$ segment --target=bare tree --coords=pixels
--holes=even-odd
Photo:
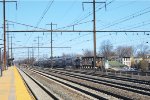
[[[149,64],[148,61],[144,60],[143,60],[139,62],[139,68],[143,71],[147,71],[148,69]]]
[[[141,44],[137,46],[137,56],[140,57],[145,58],[147,53],[148,55],[150,53],[149,46],[147,45]]]
[[[63,53],[62,56],[62,58],[73,58],[82,57],[82,55],[80,54],[72,54],[74,53],[70,54],[67,54]]]
[[[87,49],[85,50],[83,50],[83,56],[88,57],[93,56],[93,52]]]
[[[118,46],[116,49],[116,54],[120,57],[128,57],[132,56],[134,52],[134,48],[131,46]]]
[[[67,54],[63,53],[62,56],[62,58],[67,58],[72,57],[71,54]]]
[[[105,41],[104,41],[101,43],[100,50],[101,55],[107,59],[111,57],[114,53],[113,50],[113,46],[109,40]]]

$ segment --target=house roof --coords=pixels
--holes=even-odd
[[[121,58],[132,58],[128,56],[124,57]]]
[[[90,56],[86,57],[81,57],[85,59],[86,58],[95,58],[93,56]],[[103,58],[105,57],[100,57],[96,56],[96,58]]]
[[[119,62],[115,61],[109,61],[110,66],[113,67],[124,67],[125,65]]]

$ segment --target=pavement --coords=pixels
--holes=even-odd
[[[4,71],[3,70],[3,74],[1,78],[0,76],[0,100],[32,100],[34,99],[32,95],[27,88],[20,74],[15,66],[11,66],[13,67],[8,67],[8,69]]]

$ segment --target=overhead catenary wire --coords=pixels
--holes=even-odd
[[[6,21],[20,25],[32,28],[37,29],[45,30],[45,31],[50,29],[42,28],[30,25],[17,22],[8,20],[6,20]],[[84,24],[92,22],[92,20],[88,20],[90,21],[87,21],[80,23],[67,26],[68,27],[70,27]],[[58,28],[56,30],[60,29],[62,28]],[[99,21],[101,20],[96,20]],[[64,27],[63,26],[63,28],[64,28]],[[66,27],[65,26],[65,28],[66,28]]]
[[[71,27],[72,25],[69,25],[61,28],[67,28],[67,27]],[[115,1],[113,0],[106,4],[110,4]],[[97,11],[103,8],[99,8]],[[83,35],[83,36],[86,36],[87,34],[86,35]],[[78,38],[75,38],[75,39],[78,39]],[[72,42],[72,39],[71,39]],[[62,29],[60,28],[60,29]],[[90,16],[90,15],[89,15]],[[81,36],[82,37],[82,36]],[[80,38],[80,37],[79,38]],[[73,39],[74,40],[74,39]],[[69,40],[70,41],[70,40]],[[64,42],[63,42],[64,43]]]
[[[21,23],[14,21],[7,20],[5,21],[9,22],[20,25],[32,28],[37,29],[48,30],[46,29],[35,26],[30,25]]]
[[[92,41],[93,39],[94,38],[86,40],[85,40],[71,45],[72,46],[82,44],[86,42]],[[108,35],[104,35],[96,38],[96,39],[101,38],[103,38],[110,35],[109,33]]]
[[[42,14],[36,25],[37,28],[39,25],[42,21],[47,13],[51,7],[54,1],[54,0],[51,1],[50,0],[46,8]],[[27,45],[28,42],[32,36],[32,35],[31,33],[26,43]]]
[[[93,13],[94,12],[89,12],[87,15],[82,18],[75,21],[74,22],[74,23],[60,28],[58,29],[63,29],[68,27],[69,25],[71,28],[72,25],[77,24],[81,22],[92,15]],[[111,0],[110,2],[106,3],[106,6],[107,6],[114,2],[116,0]],[[104,8],[105,8],[105,5],[101,7],[96,9],[96,12]]]
[[[78,23],[74,24],[74,25],[78,25],[83,24],[81,23],[76,24]],[[85,22],[84,22],[82,23],[86,23],[89,21]],[[110,1],[108,4],[111,3]],[[70,28],[72,26],[71,24]],[[36,28],[38,27],[33,27]],[[29,25],[28,24],[28,26],[29,26]],[[69,26],[68,25],[68,27],[69,27]],[[40,27],[40,29],[41,29],[41,28]]]
[[[42,15],[38,21],[36,25],[38,27],[41,22],[44,18],[47,13],[51,7],[54,1],[54,0],[51,1],[50,0],[46,8],[42,14]]]
[[[110,43],[113,45],[118,44],[122,44],[135,41],[140,40],[140,42],[143,42],[141,40],[144,40],[150,38],[148,37],[144,37],[140,38],[139,36],[139,38],[127,41],[125,40],[126,41],[122,41],[115,43],[117,42],[113,43]],[[87,39],[89,40],[85,40],[79,43],[72,44],[70,45],[71,47],[77,45],[82,45],[84,43],[89,42],[93,39]],[[108,35],[104,35],[100,37],[99,37],[96,39],[101,38],[109,36],[112,36],[110,34]],[[98,49],[99,49],[99,47],[95,48]]]
[[[96,9],[95,12],[99,12],[97,11],[104,9],[102,8],[106,8],[106,6],[107,6],[114,2],[116,0],[111,0],[111,1],[107,3],[106,1],[106,5],[103,5],[103,6]],[[76,21],[75,22],[75,23],[79,23],[92,15],[93,15],[93,12],[89,12],[88,15],[87,15],[80,19]]]
[[[150,25],[150,20],[148,20],[135,24],[125,27],[119,29],[121,30],[129,30],[141,27],[145,26]]]
[[[72,39],[69,39],[68,41],[72,40],[71,41],[74,41],[74,40],[79,39],[75,37],[75,38]],[[137,25],[137,27],[136,26],[133,26],[134,28],[137,28],[138,26],[140,26],[140,24],[139,25]],[[80,38],[80,36],[76,36]],[[126,30],[126,29],[123,29],[123,30]],[[129,28],[126,28],[129,29],[130,27]],[[141,25],[143,25],[141,24]],[[82,35],[81,36],[82,37]],[[146,23],[145,23],[146,24]],[[71,27],[71,26],[70,26]],[[34,27],[33,28],[34,28]],[[68,27],[67,27],[68,28]],[[131,27],[132,28],[132,27]]]
[[[71,5],[69,7],[62,16],[63,16],[62,19],[63,21],[64,19],[68,14],[76,3],[77,1],[78,0],[73,0],[75,1],[72,1]]]
[[[20,25],[29,27],[37,29],[45,30],[49,30],[47,29],[46,29],[34,26],[30,25],[17,22],[8,20],[6,21]],[[90,21],[86,21],[81,23],[75,24],[74,25],[74,26],[85,24],[93,21],[91,21],[90,19]],[[69,25],[68,27],[70,27]],[[89,33],[88,32],[88,34],[89,34]],[[85,36],[85,35],[84,34],[84,36]],[[72,26],[73,26],[73,25],[72,25]]]
[[[57,28],[57,30],[62,29],[63,29],[75,26],[85,24],[93,21],[91,19],[90,21],[80,22],[82,23],[77,23],[63,27],[59,28]],[[98,21],[99,21],[99,20],[98,19]]]
[[[107,25],[100,29],[102,30],[106,29],[119,24],[133,19],[137,17],[141,16],[145,14],[150,13],[150,7],[148,7],[144,9],[130,15],[122,18],[113,22],[112,23],[112,24]]]
[[[62,27],[62,28],[72,27],[73,25],[69,25],[65,27]],[[112,0],[111,2],[108,3],[109,5],[111,3],[114,1]],[[72,39],[68,41],[72,41]],[[86,35],[83,35],[83,36],[86,36]],[[78,39],[78,38],[75,38],[75,39]],[[99,8],[100,11],[100,8]],[[76,24],[73,24],[76,25]],[[61,28],[58,28],[61,29]],[[81,36],[81,37],[83,37]],[[80,23],[79,23],[80,24]],[[78,24],[77,24],[78,25]],[[74,40],[74,39],[73,40]]]

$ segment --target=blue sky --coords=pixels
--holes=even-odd
[[[98,1],[106,1],[106,3],[113,2],[107,5],[107,9],[103,8],[104,4],[96,4],[96,10],[98,10],[96,13],[97,26],[97,30],[149,30],[150,24],[150,0],[95,0]],[[88,14],[92,12],[92,4],[84,4],[84,12],[82,6],[82,1],[93,1],[91,0],[54,0],[54,1],[49,9],[41,21],[38,25],[38,27],[46,29],[50,29],[50,26],[46,25],[51,23],[57,24],[57,27],[53,26],[54,30],[55,29],[74,24],[79,21],[79,23],[85,23],[81,24],[75,26],[75,30],[93,30],[93,25],[92,20],[93,16],[91,14],[89,17],[85,18]],[[29,25],[36,26],[40,19],[44,11],[47,7],[53,0],[18,0],[18,7],[17,11],[15,3],[7,3],[6,9],[6,19],[10,21],[16,22]],[[60,47],[64,46],[71,47],[71,49],[67,49],[63,48],[61,49],[53,49],[54,56],[59,56],[63,53],[75,53],[80,54],[86,49],[93,50],[93,33],[53,33],[53,46]],[[131,45],[136,46],[139,44],[146,44],[150,39],[148,35],[144,35],[144,33],[97,33],[97,52],[99,49],[101,42],[105,40],[109,40],[113,44],[114,48],[120,45]],[[13,38],[13,47],[26,46],[33,46],[31,45],[37,46],[37,36],[41,37],[40,40],[40,46],[50,46],[50,33],[9,33]],[[28,56],[28,49],[13,49],[14,57],[17,59],[23,58]],[[30,30],[34,28],[10,22],[8,24],[14,24],[14,26],[10,25],[8,30]],[[50,57],[50,49],[40,49],[40,57]],[[0,25],[2,25],[2,19],[3,21],[2,12],[2,3],[0,9]],[[3,34],[2,34],[4,30],[0,29],[0,35],[2,39]],[[34,49],[36,58],[37,56],[37,49]],[[66,29],[72,29],[72,27],[67,27]],[[139,15],[144,12],[148,12],[141,15]],[[101,11],[97,9],[102,8]],[[126,19],[129,20],[122,21]],[[131,17],[136,16],[133,18]]]

